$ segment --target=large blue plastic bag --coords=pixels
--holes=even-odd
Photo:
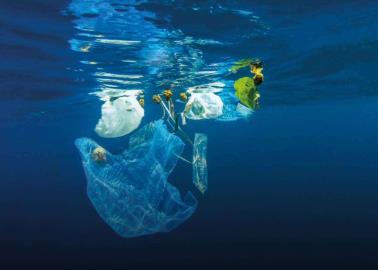
[[[179,156],[183,152],[184,144],[180,138],[168,131],[163,121],[159,120],[145,126],[134,134],[130,139],[129,149],[118,155],[113,155],[88,138],[78,138],[75,143],[81,154],[84,169],[87,179],[87,193],[97,212],[108,225],[122,237],[134,237],[161,232],[169,232],[187,220],[195,212],[197,205],[197,201],[191,192],[187,193],[183,199],[177,189],[166,180],[176,165]],[[96,151],[105,155],[95,155]]]

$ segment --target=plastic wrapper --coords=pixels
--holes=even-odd
[[[208,187],[208,182],[207,159],[206,157],[207,153],[207,135],[200,133],[196,133],[194,138],[193,151],[193,182],[199,191],[203,194],[205,193]]]

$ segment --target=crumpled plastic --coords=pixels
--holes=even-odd
[[[223,103],[220,97],[211,92],[209,93],[192,93],[185,107],[184,112],[185,116],[189,119],[196,120],[207,119],[211,119],[219,117],[222,113],[223,107]]]
[[[253,110],[258,106],[258,102],[260,95],[256,87],[253,79],[249,77],[243,77],[235,81],[234,86],[235,90],[236,90],[235,94],[239,99],[242,104]]]
[[[193,149],[193,160],[192,164],[193,170],[193,183],[203,195],[206,191],[208,186],[208,182],[207,159],[206,157],[207,153],[207,135],[200,133],[196,133],[194,138]]]
[[[74,142],[80,152],[84,169],[87,179],[87,193],[91,202],[102,219],[116,232],[120,235],[127,238],[162,232],[169,232],[187,220],[195,211],[198,203],[192,193],[188,192],[182,200],[178,190],[166,180],[176,165],[177,161],[183,150],[184,144],[180,138],[168,131],[163,121],[159,120],[148,124],[131,136],[128,149],[118,155],[113,155],[88,138],[79,138]]]
[[[110,99],[106,100],[101,109],[101,117],[98,122],[95,128],[95,132],[100,136],[106,138],[111,138],[120,137],[128,134],[134,130],[140,125],[141,121],[144,116],[144,110],[138,101],[136,96],[122,96],[124,97],[119,97],[114,100]]]
[[[240,101],[234,92],[230,91],[234,81],[226,81],[224,82],[216,82],[189,87],[186,93],[190,94],[190,97],[194,95],[192,100],[189,99],[182,116],[183,124],[185,124],[185,117],[191,119],[197,120],[214,118],[218,121],[235,121],[241,119],[248,119],[253,114],[253,110],[239,103]],[[209,94],[211,98],[203,99],[201,95],[204,94]],[[207,102],[208,99],[212,100],[212,102]],[[191,108],[192,104],[195,107]],[[219,102],[218,96],[220,100]]]

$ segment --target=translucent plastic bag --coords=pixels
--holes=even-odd
[[[161,232],[169,232],[187,220],[196,210],[197,201],[190,191],[182,198],[177,188],[168,182],[168,177],[177,164],[178,157],[182,154],[184,143],[180,138],[168,131],[163,121],[159,120],[145,126],[131,136],[129,148],[119,155],[113,155],[88,138],[77,139],[75,143],[80,152],[87,181],[87,194],[96,210],[103,220],[115,231],[123,237],[134,237]]]
[[[95,132],[101,137],[110,138],[120,137],[130,133],[134,130],[139,126],[144,115],[144,110],[139,103],[136,96],[129,96],[125,97],[120,97],[113,100],[109,99],[102,105],[101,112],[101,118],[98,122],[95,128]]]
[[[196,133],[194,138],[193,151],[193,183],[202,194],[206,192],[208,185],[208,180],[207,161],[206,157],[207,153],[207,135],[200,133]]]
[[[210,119],[216,118],[222,115],[223,105],[221,98],[213,93],[192,93],[185,107],[184,113],[186,117],[193,120]]]

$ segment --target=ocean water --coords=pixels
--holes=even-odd
[[[8,1],[0,0],[0,128],[1,132],[0,231],[0,265],[2,269],[26,268],[85,269],[214,269],[377,269],[378,265],[378,77],[375,73],[378,69],[378,3],[374,1],[302,1],[296,0],[274,1],[173,1],[71,0],[53,1],[31,0]],[[223,82],[229,90],[240,74],[229,74],[228,69],[235,61],[255,56],[263,60],[265,81],[260,88],[260,107],[249,120],[225,121],[190,121],[185,128],[189,135],[199,132],[208,134],[209,189],[204,197],[191,185],[191,168],[180,162],[168,180],[183,192],[191,190],[199,201],[198,209],[190,219],[172,232],[127,239],[119,237],[98,215],[86,195],[86,180],[74,141],[78,137],[90,137],[113,152],[120,153],[128,145],[128,136],[114,139],[101,139],[93,130],[101,114],[102,100],[90,93],[107,90],[144,89],[146,98],[144,124],[161,117],[161,112],[150,100],[151,95],[173,85],[177,89],[213,82]]]

